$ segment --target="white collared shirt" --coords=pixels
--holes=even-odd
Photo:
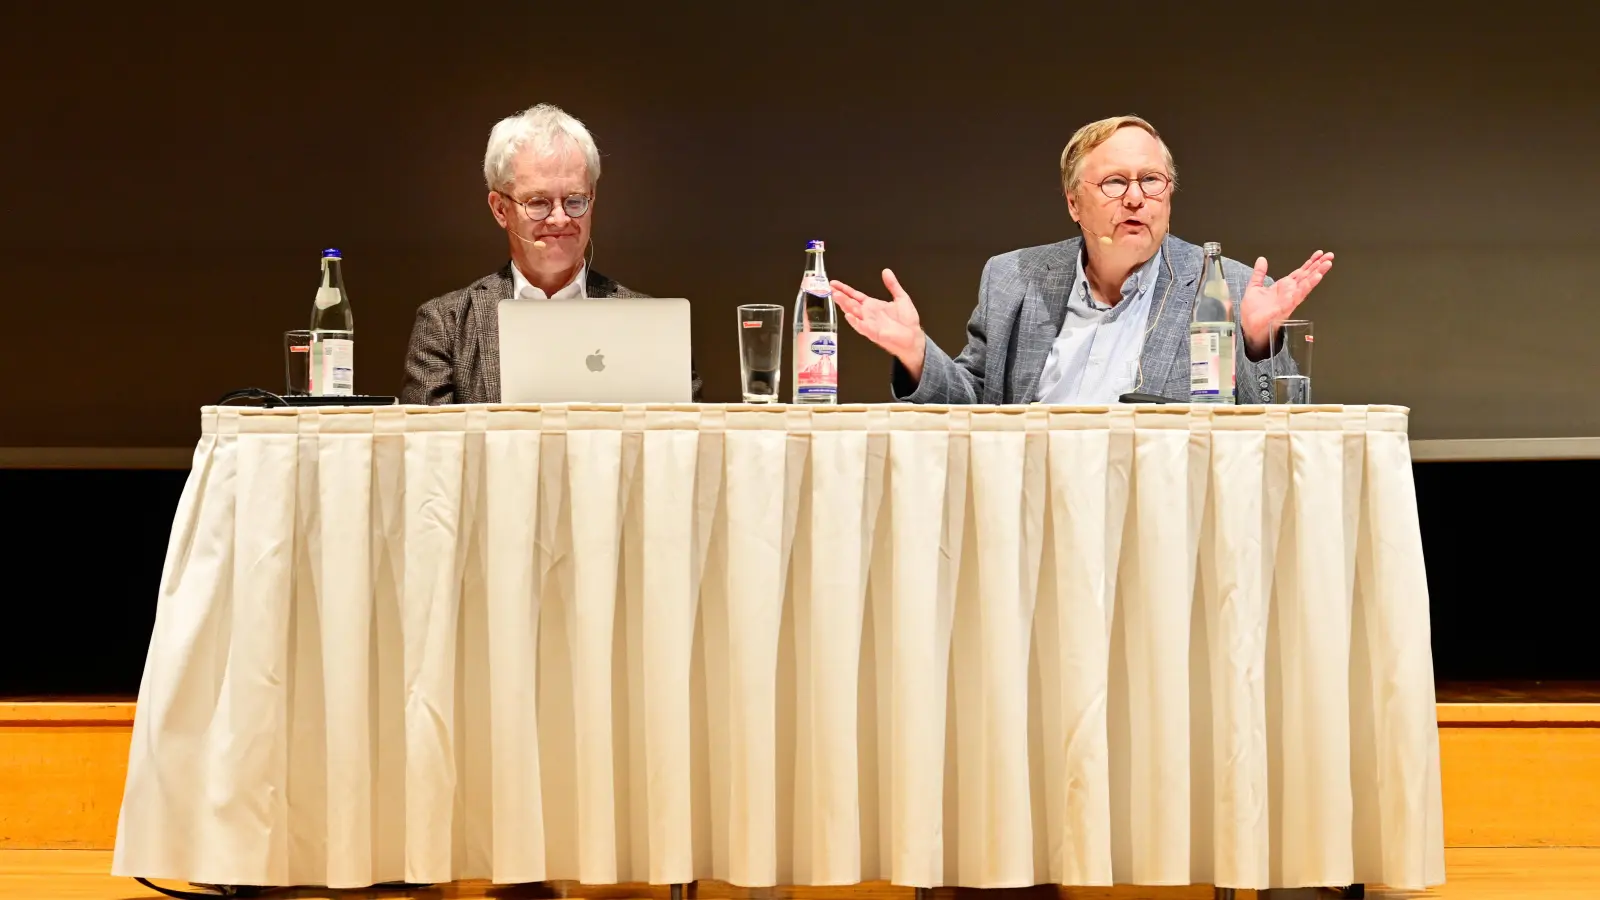
[[[573,280],[552,295],[548,295],[541,289],[533,285],[513,262],[513,298],[528,300],[544,300],[587,299],[586,288],[587,266],[581,266]]]

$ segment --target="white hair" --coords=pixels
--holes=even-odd
[[[517,154],[526,147],[541,157],[553,156],[565,150],[577,149],[582,155],[591,187],[597,182],[601,171],[599,151],[591,135],[582,122],[554,105],[539,104],[498,122],[491,131],[484,159],[484,175],[487,187],[492,191],[505,189],[514,181],[513,166]]]

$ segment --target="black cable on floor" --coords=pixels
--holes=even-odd
[[[218,898],[257,898],[265,895],[267,891],[280,889],[251,886],[219,886],[216,892],[203,892],[184,891],[161,887],[142,877],[134,877],[136,881],[142,885],[161,894],[181,900],[214,900]]]
[[[238,898],[244,900],[263,897],[272,892],[296,890],[292,887],[277,887],[222,885],[215,886],[217,890],[212,892],[185,891],[161,887],[142,877],[134,877],[136,881],[142,885],[161,894],[181,900],[216,900],[216,898]],[[366,891],[409,891],[429,888],[435,885],[423,883],[397,882],[387,882],[371,885]]]

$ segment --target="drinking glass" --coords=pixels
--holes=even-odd
[[[771,403],[777,400],[779,390],[783,341],[783,306],[771,304],[750,304],[738,306],[739,344],[742,394],[745,403]]]
[[[285,332],[284,341],[287,389],[284,395],[308,395],[310,391],[310,374],[312,355],[312,333],[308,330],[294,330]]]
[[[1282,351],[1287,349],[1287,359],[1282,365],[1282,373],[1273,375],[1274,404],[1307,404],[1311,402],[1311,371],[1313,340],[1312,322],[1305,320],[1285,320],[1272,331],[1270,350],[1274,358]]]

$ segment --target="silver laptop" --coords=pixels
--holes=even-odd
[[[595,298],[564,300],[503,299],[498,305],[502,403],[623,402],[691,402],[690,306],[686,299]]]

